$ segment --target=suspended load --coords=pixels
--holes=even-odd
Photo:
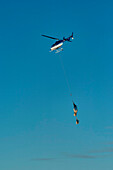
[[[74,106],[73,110],[74,112],[74,116],[77,116],[78,108],[77,110],[77,106],[73,101],[73,106]]]
[[[76,124],[79,124],[79,121],[76,117]]]
[[[73,101],[73,106],[74,116],[75,116],[77,116],[77,114],[78,110],[77,106]],[[78,121],[77,117],[76,118],[76,124],[79,124],[79,119]]]

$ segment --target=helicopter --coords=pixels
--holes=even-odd
[[[50,51],[51,52],[55,50],[56,50],[56,54],[57,53],[64,50],[62,49],[64,48],[60,48],[63,44],[65,41],[72,42],[70,39],[74,39],[73,36],[73,31],[71,35],[72,36],[70,36],[67,38],[63,37],[63,39],[61,40],[57,38],[51,37],[52,36],[42,35],[42,36],[53,39],[58,40],[51,46]],[[59,49],[59,50],[58,51],[58,49]]]

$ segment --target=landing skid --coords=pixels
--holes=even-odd
[[[63,48],[61,48],[57,50],[56,49],[55,53],[59,53],[59,52],[63,51]]]

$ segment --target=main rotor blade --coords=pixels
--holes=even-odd
[[[50,37],[51,36],[42,35],[42,36],[53,39],[58,40],[60,40],[58,38]]]

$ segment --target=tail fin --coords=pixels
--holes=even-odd
[[[74,39],[73,36],[73,31],[71,35],[72,36],[70,36],[67,38],[63,37],[63,41],[66,41],[73,42],[69,40],[72,39],[70,38]]]
[[[72,34],[70,37],[73,39],[74,39],[73,36],[73,31]]]

